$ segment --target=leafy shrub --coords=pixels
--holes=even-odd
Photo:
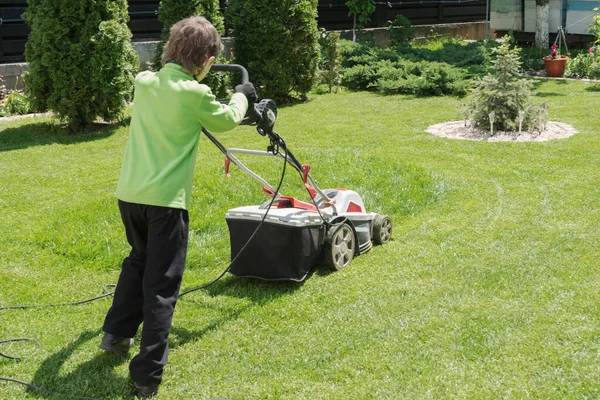
[[[7,97],[4,105],[4,109],[5,115],[22,115],[30,113],[32,111],[31,106],[29,101],[25,95],[19,91],[12,91]]]
[[[596,49],[595,47],[591,47],[587,52],[578,54],[575,58],[568,58],[565,71],[565,76],[579,78],[589,78],[594,79],[600,77],[599,71],[600,69],[600,55],[596,55],[596,52],[600,52],[600,49]]]
[[[279,1],[263,0],[230,0],[227,12],[227,16],[234,39],[234,61],[245,66],[249,73],[250,79],[256,86],[259,94],[263,97],[269,97],[281,102],[289,101],[295,97],[304,98],[317,82],[317,68],[319,61],[318,31],[316,18],[317,0],[283,0]]]
[[[319,70],[321,82],[327,84],[330,94],[333,90],[333,88],[338,86],[341,81],[340,68],[341,70],[340,49],[340,36],[338,32],[330,32],[328,33],[322,30],[320,40],[319,42],[321,47],[321,60]]]
[[[391,46],[407,46],[414,40],[415,36],[415,31],[410,20],[403,16],[404,15],[398,14],[394,21],[388,21],[387,26],[387,30],[390,38]]]
[[[492,68],[493,72],[487,75],[477,83],[470,100],[470,109],[473,120],[477,126],[491,127],[489,114],[494,111],[495,117],[494,125],[498,130],[511,131],[516,131],[519,125],[519,111],[524,112],[523,128],[527,129],[535,123],[536,112],[531,101],[532,95],[532,83],[520,77],[521,62],[519,57],[520,49],[516,47],[511,49],[506,36],[504,42],[498,47],[493,50],[494,58]]]
[[[22,15],[30,28],[29,38],[26,44],[25,55],[30,69],[25,79],[27,93],[34,108],[41,111],[51,109],[75,131],[99,117],[110,122],[121,117],[125,102],[132,98],[133,81],[139,65],[138,57],[131,44],[131,33],[128,27],[127,1],[123,0],[73,0],[65,1],[29,0],[27,11]]]

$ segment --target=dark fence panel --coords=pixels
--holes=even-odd
[[[27,0],[0,0],[0,63],[21,62],[25,60],[23,53],[29,30],[21,16],[27,7]],[[132,32],[133,36],[133,40],[150,40],[157,39],[160,35],[162,29],[162,25],[158,18],[158,7],[161,0],[129,0],[129,12],[130,20],[128,25]]]
[[[26,40],[28,33],[28,29],[21,17],[27,6],[26,0],[0,0],[0,63],[23,61],[23,53]]]
[[[377,8],[371,17],[371,21],[365,25],[365,28],[384,27],[388,21],[394,20],[399,13],[409,19],[413,25],[421,25],[447,23],[469,22],[486,20],[486,0],[434,0],[412,1],[403,1],[377,2]],[[345,4],[346,0],[331,0],[327,1],[319,1],[318,8],[318,25],[328,30],[340,30],[353,29],[353,18],[348,15],[348,9]]]
[[[132,32],[133,36],[133,40],[146,40],[159,38],[162,28],[162,24],[158,19],[158,9],[160,0],[128,0],[129,8],[129,14],[130,20],[128,25]]]
[[[416,1],[404,1],[378,2],[376,10],[371,17],[371,21],[364,27],[369,28],[385,26],[386,22],[394,19],[399,14],[405,15],[414,25],[480,21],[486,19],[486,0],[418,0]],[[0,0],[0,63],[20,62],[24,61],[24,48],[28,33],[28,28],[21,17],[27,6],[27,0]],[[160,0],[129,0],[129,13],[130,19],[129,26],[132,32],[134,41],[154,40],[159,38],[163,26],[158,19],[158,11]],[[348,9],[345,4],[346,0],[330,0],[318,2],[318,25],[328,30],[341,30],[352,29],[353,23],[352,17],[348,15]],[[226,5],[226,0],[219,0],[223,11]]]

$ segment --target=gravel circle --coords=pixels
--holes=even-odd
[[[501,131],[497,132],[492,136],[489,131],[465,126],[465,121],[452,121],[433,125],[427,128],[427,132],[437,136],[455,139],[468,140],[478,140],[492,142],[508,141],[521,142],[536,142],[567,138],[579,132],[571,126],[560,122],[548,121],[545,127],[542,131],[520,132],[505,132]]]

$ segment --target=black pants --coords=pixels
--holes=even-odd
[[[119,207],[131,250],[129,256],[124,259],[119,279],[115,290],[113,303],[106,316],[103,328],[105,332],[122,337],[130,338],[135,336],[140,325],[143,322],[139,354],[134,357],[129,366],[132,379],[139,385],[152,386],[160,384],[162,380],[163,370],[168,358],[168,336],[184,270],[188,242],[189,218],[186,210],[136,204],[119,201]]]

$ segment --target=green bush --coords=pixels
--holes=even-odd
[[[494,49],[493,72],[487,75],[477,83],[476,87],[473,91],[470,101],[471,116],[477,126],[490,128],[490,113],[495,112],[494,125],[495,129],[505,131],[517,131],[519,124],[519,112],[522,110],[524,119],[522,123],[522,128],[527,129],[535,124],[537,113],[532,103],[532,82],[520,77],[521,65],[519,56],[520,48],[511,48],[506,37],[504,41],[498,48]]]
[[[263,0],[230,0],[227,15],[234,41],[234,61],[245,66],[261,97],[268,97],[280,102],[285,102],[298,98],[304,98],[317,82],[317,69],[319,61],[319,35],[316,18],[317,0],[283,0],[279,1]]]
[[[414,40],[415,36],[415,31],[410,20],[403,16],[404,15],[398,14],[394,21],[388,21],[387,26],[387,30],[390,38],[391,46],[407,46]]]
[[[72,131],[77,131],[100,117],[107,121],[114,121],[121,117],[125,102],[131,99],[134,79],[139,67],[138,57],[131,44],[131,33],[128,28],[127,2],[123,0],[29,0],[27,11],[22,15],[31,29],[25,50],[25,56],[29,66],[29,72],[25,78],[27,93],[34,109],[41,111],[51,109],[63,120],[67,122]]]

